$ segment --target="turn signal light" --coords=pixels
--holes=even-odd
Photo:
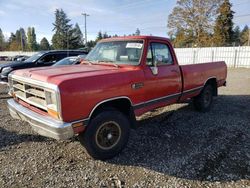
[[[59,113],[55,111],[52,109],[47,108],[48,114],[53,117],[57,119],[59,119]]]
[[[85,126],[84,126],[83,122],[80,122],[72,124],[72,128],[73,128],[75,134],[78,134],[84,131],[85,130]]]

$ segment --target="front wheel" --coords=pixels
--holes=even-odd
[[[119,153],[120,153],[127,143],[129,136],[130,127],[129,122],[126,116],[122,113],[118,111],[112,110],[102,112],[93,118],[90,122],[85,132],[79,135],[79,139],[81,144],[85,147],[88,153],[92,158],[102,160],[112,158]]]
[[[212,105],[213,101],[213,87],[210,85],[206,85],[198,96],[195,97],[193,101],[194,103],[195,108],[199,111],[204,112],[205,112],[209,111]]]

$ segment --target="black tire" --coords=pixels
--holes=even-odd
[[[213,102],[213,87],[210,85],[206,85],[198,96],[195,97],[193,101],[195,109],[201,112],[206,112],[210,110]]]
[[[128,141],[129,136],[130,128],[129,122],[126,116],[122,113],[118,111],[111,110],[101,112],[92,119],[88,125],[86,131],[79,135],[80,143],[84,146],[88,153],[92,158],[100,160],[104,160],[112,158],[121,152],[126,145]]]

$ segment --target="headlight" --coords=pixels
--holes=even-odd
[[[8,73],[12,71],[14,69],[10,67],[6,67],[2,69],[2,74]]]
[[[58,118],[56,119],[61,119],[60,110],[58,103],[60,101],[57,101],[57,94],[55,92],[45,91],[45,95],[47,107],[48,114],[52,116],[53,117]]]

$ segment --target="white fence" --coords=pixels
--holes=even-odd
[[[12,57],[18,55],[24,55],[31,56],[35,54],[37,52],[29,52],[15,51],[1,51],[0,54],[0,56],[5,56]]]
[[[182,65],[189,64],[203,63],[207,62],[220,61],[225,61],[228,67],[236,67],[234,68],[241,67],[250,68],[250,46],[246,46],[242,47],[222,47],[200,48],[177,48],[175,49],[179,63]],[[26,55],[30,56],[37,52],[23,52],[19,51],[15,52],[11,52],[5,51],[7,52],[0,52],[0,56],[9,56],[22,55]]]
[[[242,47],[221,47],[201,48],[177,48],[175,49],[179,63],[182,65],[189,64],[203,63],[207,62],[220,61],[225,61],[228,67],[236,67],[234,68],[241,67],[250,68],[250,46],[246,46]]]

